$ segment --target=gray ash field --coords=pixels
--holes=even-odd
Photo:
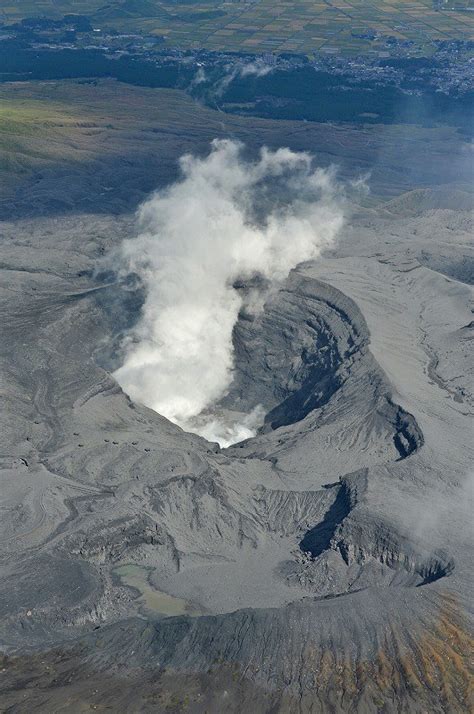
[[[127,87],[122,126],[112,127],[103,113],[99,141],[89,126],[71,140],[56,136],[54,155],[18,174],[3,206],[0,310],[2,325],[1,495],[0,710],[6,712],[281,712],[469,712],[472,680],[472,355],[472,292],[473,266],[469,147],[453,132],[446,152],[447,129],[429,129],[334,126],[225,117],[186,101],[185,123],[141,132],[143,147],[134,156],[125,119],[144,123],[155,110],[151,91]],[[256,436],[225,449],[185,431],[152,410],[131,401],[112,376],[119,338],[138,317],[143,300],[140,290],[113,274],[100,273],[101,261],[135,230],[133,210],[155,185],[166,184],[166,169],[194,142],[203,149],[218,132],[259,145],[286,146],[318,153],[321,145],[333,147],[321,162],[337,161],[347,181],[370,169],[371,198],[350,203],[349,217],[336,243],[316,260],[299,264],[253,316],[242,313],[234,329],[235,366],[232,383],[217,408],[247,414],[261,404],[266,417]],[[107,186],[88,160],[72,166],[76,194],[54,205],[70,177],[57,151],[88,152],[89,141],[104,145]],[[59,82],[28,87],[36,96],[89,97],[88,112],[102,112],[97,88]],[[46,141],[28,138],[29,156]],[[452,172],[446,179],[435,171],[436,160]],[[127,171],[133,176],[133,196],[126,194]],[[412,171],[404,171],[407,153],[413,157]],[[171,148],[160,140],[174,131]],[[343,141],[354,135],[350,156]],[[415,163],[429,150],[430,161]],[[114,84],[103,82],[105,96]]]

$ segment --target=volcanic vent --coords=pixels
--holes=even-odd
[[[233,332],[235,365],[228,393],[211,408],[224,419],[239,417],[261,407],[264,421],[256,436],[224,450],[210,450],[198,475],[177,475],[156,484],[149,483],[142,498],[159,522],[159,546],[131,543],[118,563],[145,559],[153,585],[210,611],[224,612],[241,607],[277,606],[309,595],[327,597],[375,586],[419,586],[450,574],[454,564],[446,554],[437,552],[369,509],[370,469],[414,457],[423,444],[423,434],[412,416],[394,402],[387,379],[370,352],[368,327],[356,305],[339,291],[308,276],[303,268],[292,273],[280,288],[267,293],[265,303],[257,314],[242,310]]]

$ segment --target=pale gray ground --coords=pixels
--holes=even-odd
[[[93,277],[100,258],[130,232],[134,218],[86,214],[20,220],[2,225],[1,352],[3,382],[1,502],[1,636],[4,649],[12,655],[80,641],[81,671],[114,673],[123,677],[139,671],[209,676],[205,705],[192,691],[186,705],[193,711],[465,711],[465,668],[455,661],[439,665],[438,683],[423,658],[423,641],[433,661],[447,657],[440,622],[453,629],[449,646],[464,651],[468,629],[472,535],[469,500],[472,495],[472,304],[472,265],[470,198],[465,192],[447,188],[407,194],[375,208],[356,208],[336,248],[315,263],[300,266],[253,320],[242,319],[235,330],[236,376],[220,408],[246,412],[262,403],[268,415],[260,436],[225,450],[183,431],[151,411],[131,402],[102,366],[112,365],[117,337],[137,316],[141,297],[111,275]],[[39,694],[23,694],[17,680],[6,688],[7,711],[61,711],[70,694],[69,711],[85,711],[97,692],[86,686],[67,695],[66,682],[82,678],[78,671],[70,680],[43,682]],[[166,711],[158,696],[151,703],[118,691],[110,700],[113,711]],[[239,674],[223,687],[212,667],[236,667]],[[377,660],[378,679],[362,675]],[[412,656],[415,685],[403,667]],[[255,693],[249,710],[247,686]]]

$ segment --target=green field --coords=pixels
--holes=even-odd
[[[81,136],[94,125],[84,110],[66,104],[40,98],[16,97],[12,94],[2,93],[0,101],[0,204],[12,194],[20,182],[34,173],[57,163],[71,161],[77,164],[87,159],[86,153],[77,150]]]
[[[186,0],[178,3],[165,0],[120,0],[108,3],[102,0],[7,0],[0,9],[0,19],[8,24],[27,17],[40,16],[59,18],[68,13],[85,14],[91,18],[97,28],[112,28],[122,31],[136,31],[164,35],[169,45],[187,48],[200,47],[216,50],[260,52],[290,52],[310,54],[317,51],[333,54],[351,54],[361,52],[383,52],[387,35],[414,42],[414,50],[428,52],[432,40],[474,39],[474,0],[441,0],[437,10],[432,0],[287,0],[242,0],[233,2]],[[375,40],[366,36],[376,32]]]

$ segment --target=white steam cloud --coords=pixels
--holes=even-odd
[[[257,59],[256,61],[244,64],[239,69],[239,73],[241,77],[251,76],[255,76],[260,77],[265,76],[273,70],[272,66],[267,64],[261,60]]]
[[[233,356],[232,332],[246,299],[234,286],[235,281],[260,276],[272,284],[282,281],[298,263],[317,257],[322,249],[333,242],[343,222],[340,192],[332,170],[313,169],[310,155],[283,149],[273,151],[263,148],[256,161],[245,160],[243,146],[230,140],[215,140],[205,159],[187,155],[180,160],[182,178],[170,187],[153,195],[139,210],[139,235],[123,244],[120,257],[126,269],[139,274],[146,288],[146,297],[140,322],[124,343],[124,364],[114,373],[117,380],[132,398],[150,407],[187,430],[194,431],[225,446],[253,435],[264,417],[259,407],[235,423],[211,409],[226,392],[232,380]],[[253,292],[251,308],[258,303]]]
[[[235,79],[253,76],[259,78],[265,76],[273,71],[274,67],[265,63],[262,59],[258,59],[252,62],[242,62],[235,64],[230,64],[225,67],[225,74],[213,87],[213,96],[216,98],[222,97],[230,85]],[[196,77],[193,81],[193,87],[196,83]]]

